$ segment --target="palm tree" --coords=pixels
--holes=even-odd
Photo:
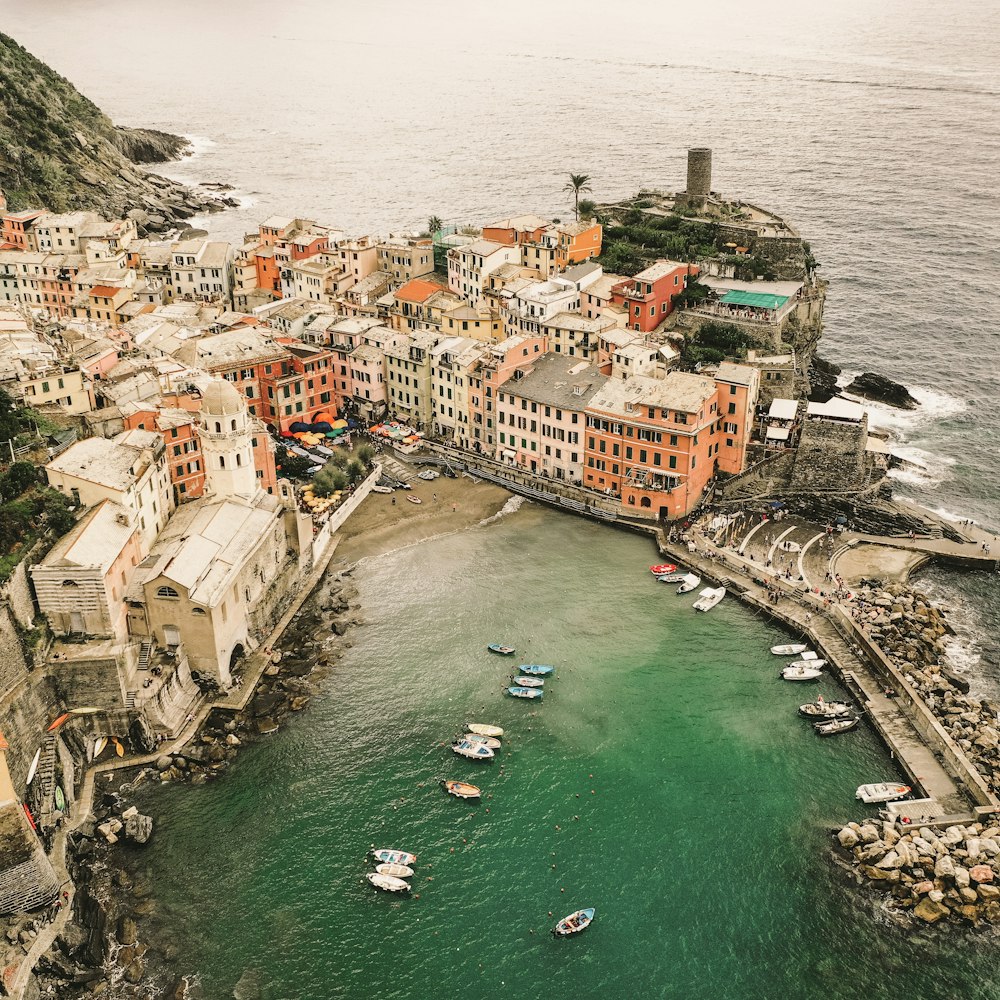
[[[441,219],[435,215],[432,215],[428,220],[427,226],[429,235],[434,236],[443,228],[443,223]]]
[[[577,222],[579,219],[579,202],[581,193],[591,193],[592,189],[589,184],[590,176],[583,174],[578,175],[570,173],[568,182],[563,189],[574,196],[574,203]]]

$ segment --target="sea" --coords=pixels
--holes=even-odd
[[[1000,975],[993,950],[935,936],[917,942],[859,910],[822,857],[826,828],[853,814],[852,787],[892,769],[867,733],[818,742],[793,718],[796,694],[775,686],[765,649],[779,634],[729,602],[699,621],[638,573],[651,554],[644,542],[528,505],[488,526],[371,560],[358,577],[370,623],[310,711],[243,757],[229,779],[209,789],[169,789],[151,854],[185,962],[217,997],[443,997],[505,990],[510,996],[749,997],[996,997]],[[161,171],[186,181],[231,183],[240,208],[196,221],[216,236],[236,241],[269,214],[309,216],[354,234],[420,232],[429,216],[470,224],[524,211],[569,218],[568,173],[588,173],[594,200],[609,201],[646,187],[683,188],[687,147],[713,148],[715,190],[775,208],[808,239],[830,285],[821,354],[852,375],[871,370],[905,383],[922,405],[912,412],[869,406],[872,425],[890,429],[911,466],[893,476],[896,494],[999,531],[1000,207],[995,180],[1000,156],[1000,3],[974,0],[949,8],[924,0],[720,1],[703,8],[667,2],[527,2],[264,0],[0,0],[0,27],[68,78],[118,122],[190,136],[194,155]],[[931,569],[920,580],[952,613],[952,662],[984,697],[1000,695],[999,595],[994,574]],[[447,800],[427,783],[444,773],[468,776],[439,745],[478,707],[512,728],[511,747],[488,772],[491,814]],[[536,715],[498,697],[502,669],[481,652],[496,637],[560,665],[560,677]],[[435,870],[417,900],[373,899],[360,881],[363,851],[371,841],[416,850]],[[578,941],[548,942],[546,913],[597,904],[599,919]]]

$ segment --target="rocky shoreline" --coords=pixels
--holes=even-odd
[[[136,772],[125,770],[98,775],[106,780],[95,791],[91,815],[67,839],[67,865],[77,889],[70,918],[49,951],[39,960],[26,996],[78,1000],[194,1000],[202,996],[195,976],[178,974],[179,952],[163,934],[146,928],[157,911],[153,887],[145,871],[142,847],[155,832],[155,818],[140,811],[133,800],[155,813],[156,787],[169,783],[203,784],[220,779],[234,762],[240,748],[275,733],[289,716],[306,709],[341,650],[351,647],[348,629],[363,623],[348,570],[323,581],[291,621],[244,710],[212,709],[196,736],[175,753],[165,754]],[[8,944],[25,952],[56,910],[43,917],[26,918],[7,927]]]

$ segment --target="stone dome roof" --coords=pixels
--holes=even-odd
[[[243,411],[245,404],[244,398],[236,388],[227,381],[220,379],[213,379],[204,390],[201,408],[201,412],[213,415],[234,415]]]

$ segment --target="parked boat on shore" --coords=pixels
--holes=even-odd
[[[883,782],[861,785],[856,792],[856,798],[868,804],[889,802],[903,798],[912,791],[910,786],[893,782]]]
[[[706,588],[701,591],[699,599],[694,602],[693,608],[698,611],[705,612],[709,611],[721,602],[726,594],[726,590],[723,586],[718,588]]]
[[[422,500],[418,497],[411,494],[406,497],[407,501],[418,505],[422,503]]]
[[[700,577],[694,574],[689,573],[684,576],[682,581],[676,592],[681,595],[691,592],[700,585],[701,581]]]
[[[417,855],[396,849],[373,849],[371,852],[373,858],[380,863],[394,863],[407,865],[411,865],[416,861]]]
[[[479,743],[475,743],[465,740],[461,740],[452,744],[451,748],[453,752],[468,759],[480,761],[492,760],[494,756],[494,751],[489,747]]]
[[[787,681],[808,681],[815,680],[822,675],[822,670],[815,667],[810,667],[800,664],[786,667],[782,670],[780,676]]]
[[[504,737],[504,729],[498,726],[487,724],[474,724],[466,723],[465,729],[471,733],[498,738]]]
[[[771,653],[780,656],[796,656],[805,652],[809,647],[805,644],[785,644],[771,647]]]
[[[550,665],[530,664],[520,664],[519,671],[522,675],[537,676],[548,676],[554,673],[555,667]]]
[[[543,695],[543,690],[536,688],[530,688],[518,685],[510,685],[506,690],[512,697],[527,699],[541,699]]]
[[[446,780],[442,782],[445,789],[449,794],[462,799],[478,799],[481,795],[481,788],[472,784],[455,780]]]
[[[588,927],[592,922],[596,912],[595,908],[585,908],[574,912],[561,920],[556,924],[552,931],[555,936],[568,936],[579,933]]]
[[[513,655],[516,651],[514,647],[498,643],[492,643],[487,647],[490,652],[500,655],[507,656]]]
[[[512,675],[510,678],[511,683],[522,687],[543,688],[545,683],[545,679],[540,677],[528,676],[520,676]]]
[[[373,886],[384,891],[396,893],[402,893],[409,892],[411,888],[409,883],[402,879],[383,874],[377,873],[369,873],[365,876]]]

